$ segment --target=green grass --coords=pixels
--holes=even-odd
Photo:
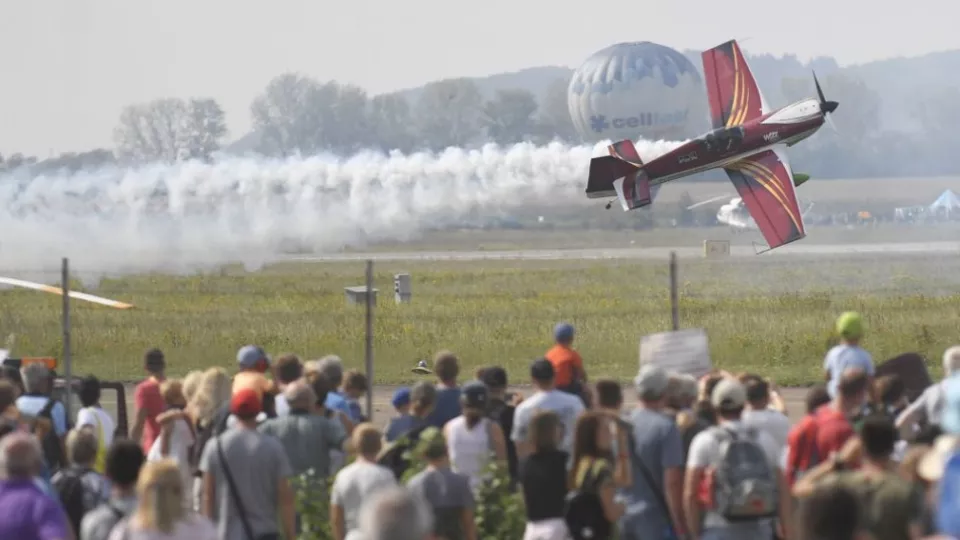
[[[380,298],[375,313],[375,382],[384,383],[411,381],[414,362],[446,347],[460,354],[466,369],[493,362],[507,366],[514,381],[525,382],[528,362],[549,347],[552,327],[559,319],[573,322],[579,330],[578,346],[592,374],[631,377],[637,370],[639,336],[670,328],[667,264],[639,261],[505,261],[497,262],[378,263],[375,269]],[[960,262],[954,258],[812,259],[785,256],[681,262],[681,326],[707,328],[714,362],[727,369],[761,371],[790,386],[819,380],[822,356],[831,343],[832,322],[838,313],[851,308],[865,313],[869,333],[865,345],[880,360],[908,350],[928,355],[933,371],[943,350],[960,339]],[[253,274],[234,269],[213,275],[184,277],[142,276],[103,281],[94,293],[136,304],[135,310],[119,311],[75,301],[71,314],[75,373],[125,380],[140,376],[140,356],[150,346],[165,349],[174,372],[217,365],[232,367],[236,349],[247,342],[260,344],[273,354],[294,352],[308,359],[335,352],[353,366],[362,367],[364,348],[364,309],[345,304],[343,287],[363,283],[362,263],[277,265]],[[3,289],[0,293],[0,336],[15,334],[18,355],[61,355],[60,297],[31,291]],[[393,303],[393,273],[409,271],[413,278],[413,304],[398,306]]]

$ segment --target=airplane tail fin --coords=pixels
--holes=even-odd
[[[624,140],[611,144],[608,149],[610,155],[591,159],[590,168],[586,193],[589,198],[607,197],[616,195],[625,211],[649,205],[652,201],[652,196],[649,179],[642,169],[643,164],[633,142],[629,140]]]

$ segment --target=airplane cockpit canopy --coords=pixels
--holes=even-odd
[[[705,134],[702,138],[700,142],[703,149],[708,152],[723,151],[731,151],[736,149],[742,144],[745,132],[743,126],[735,126],[733,127],[719,128]]]

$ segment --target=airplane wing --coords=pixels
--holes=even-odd
[[[769,108],[754,78],[736,41],[732,40],[702,53],[702,59],[713,128],[719,128],[737,126],[770,112]]]
[[[771,250],[802,238],[806,235],[803,220],[796,195],[792,171],[782,145],[769,149],[726,166],[725,170],[764,237]]]
[[[134,307],[134,305],[86,293],[70,290],[67,294],[71,298],[99,304],[119,309],[129,309]],[[14,278],[0,277],[0,284],[31,289],[63,296],[64,292],[61,288]]]

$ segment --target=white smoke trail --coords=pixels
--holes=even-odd
[[[284,159],[229,158],[212,164],[192,163],[147,166],[133,169],[109,168],[62,175],[32,176],[21,171],[0,175],[0,268],[48,268],[67,255],[74,267],[110,275],[150,271],[189,273],[239,261],[252,268],[278,259],[290,241],[317,251],[329,251],[373,241],[412,239],[429,226],[436,226],[475,210],[503,209],[583,196],[590,157],[603,153],[605,144],[572,147],[557,143],[544,146],[520,144],[505,149],[490,145],[477,150],[449,149],[441,153],[391,154],[362,153],[349,158],[329,156]],[[641,157],[647,161],[682,143],[668,141],[640,142],[636,144]]]

